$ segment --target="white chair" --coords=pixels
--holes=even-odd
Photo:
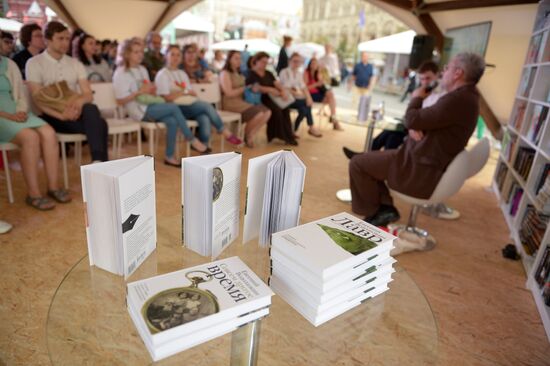
[[[12,187],[11,182],[11,178],[9,165],[8,156],[7,152],[19,149],[17,145],[10,143],[0,143],[0,149],[2,156],[4,166],[8,195],[8,199],[9,203],[13,203],[14,201]]]
[[[136,132],[137,134],[137,155],[142,155],[141,136],[141,123],[127,118],[123,118],[121,109],[117,104],[113,86],[112,83],[92,83],[91,88],[94,95],[94,102],[102,113],[109,113],[115,116],[112,118],[106,118],[108,126],[109,134],[113,136],[113,152],[112,154],[114,158],[119,158],[124,134]]]
[[[401,252],[412,250],[432,250],[436,243],[436,239],[426,231],[416,226],[416,222],[419,211],[423,205],[429,205],[438,204],[443,202],[458,192],[466,180],[479,172],[487,162],[490,152],[490,143],[488,138],[484,138],[477,143],[471,150],[464,150],[456,156],[447,168],[429,199],[421,199],[406,195],[397,191],[390,189],[392,196],[400,199],[412,205],[411,211],[406,225],[391,225],[390,230],[410,244],[414,242],[415,245],[403,247],[400,251],[391,253],[397,254]],[[395,246],[399,248],[399,238]]]
[[[237,123],[237,136],[242,139],[243,137],[242,121],[241,114],[233,112],[221,110],[221,90],[218,82],[215,81],[211,83],[192,84],[192,88],[197,94],[199,100],[207,102],[214,105],[224,124],[228,124]],[[224,138],[221,138],[221,151],[224,152]]]
[[[64,188],[69,189],[68,171],[67,164],[67,158],[66,143],[75,143],[75,153],[74,151],[75,158],[75,162],[77,166],[81,166],[82,150],[82,142],[87,140],[85,134],[76,134],[56,133],[56,135],[61,147],[62,160],[62,164],[64,177]]]

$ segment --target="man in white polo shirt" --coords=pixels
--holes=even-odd
[[[28,85],[32,96],[43,87],[62,81],[66,81],[69,88],[79,94],[77,98],[67,106],[62,113],[34,100],[43,113],[41,117],[46,121],[59,133],[78,133],[86,135],[90,149],[93,162],[108,161],[108,127],[106,121],[102,118],[96,105],[92,104],[93,95],[87,79],[87,75],[84,67],[78,60],[74,59],[66,54],[69,48],[70,36],[68,29],[61,23],[53,21],[47,24],[44,30],[47,47],[46,51],[30,59],[26,65],[26,73]]]

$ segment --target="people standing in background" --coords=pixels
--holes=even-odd
[[[340,67],[338,58],[337,54],[333,52],[332,46],[329,44],[325,44],[325,54],[319,61],[321,66],[327,69],[330,79],[330,84],[332,87],[336,87],[340,85],[341,77]]]
[[[184,46],[182,50],[183,57],[182,64],[183,71],[187,74],[191,82],[196,83],[211,83],[212,73],[208,68],[203,66],[199,61],[198,51],[196,44],[192,43]]]
[[[220,73],[224,67],[226,62],[225,59],[223,52],[220,50],[216,50],[214,53],[214,58],[211,65],[212,70],[216,73]]]
[[[13,60],[18,66],[21,72],[23,79],[26,80],[25,68],[28,60],[32,57],[43,51],[45,47],[44,38],[41,27],[35,23],[30,23],[23,26],[20,31],[20,41],[24,48],[24,49],[14,55]]]
[[[164,58],[161,52],[162,44],[162,39],[161,35],[157,32],[152,31],[147,34],[146,41],[146,49],[143,60],[143,64],[146,68],[149,74],[150,80],[154,80],[155,77],[158,71],[164,67]]]
[[[414,70],[410,70],[407,77],[408,79],[408,84],[406,89],[400,100],[403,103],[408,96],[408,95],[412,93],[416,88],[416,79],[417,75],[415,71]]]
[[[206,48],[201,48],[198,53],[198,61],[202,68],[207,69],[209,68],[208,63],[208,62],[206,59],[206,52],[207,52]],[[196,44],[194,45],[198,48],[196,45]]]
[[[11,33],[3,31],[1,31],[0,34],[1,41],[2,43],[0,51],[2,55],[6,57],[11,58],[13,54],[15,46],[15,41],[14,37]]]
[[[368,54],[365,52],[361,52],[361,60],[354,67],[348,82],[348,87],[351,87],[351,83],[354,83],[353,92],[353,105],[357,105],[359,98],[364,96],[368,98],[366,103],[367,109],[365,116],[369,114],[370,105],[372,94],[376,81],[376,72],[372,64],[368,63]]]
[[[112,72],[107,62],[97,53],[98,44],[93,36],[83,33],[75,40],[75,44],[73,46],[73,57],[81,62],[86,69],[88,80],[93,83],[102,82],[112,82]]]
[[[276,69],[277,74],[278,74],[282,71],[281,70],[287,67],[288,67],[288,61],[289,49],[291,45],[293,39],[289,36],[284,36],[283,39],[283,45],[280,50],[277,64]]]
[[[249,51],[248,50],[248,44],[245,44],[244,49],[241,53],[240,55],[241,61],[240,69],[241,73],[245,76],[245,79],[247,77],[249,68],[248,67],[248,63],[251,56]]]

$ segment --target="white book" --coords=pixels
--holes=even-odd
[[[338,305],[328,310],[318,313],[308,304],[296,296],[294,292],[282,281],[277,278],[272,276],[270,279],[270,287],[286,302],[311,323],[316,327],[348,311],[369,299],[374,297],[388,290],[387,284],[380,280],[380,285],[374,284],[359,295],[347,299]]]
[[[245,314],[234,319],[231,319],[215,326],[203,329],[186,336],[168,342],[155,347],[147,337],[147,329],[137,326],[139,323],[139,316],[134,310],[129,308],[130,315],[146,347],[150,354],[153,361],[157,361],[173,355],[231,332],[247,324],[266,317],[269,313],[269,308],[264,308]]]
[[[369,270],[370,267],[374,266],[378,267],[386,263],[387,261],[396,262],[390,255],[388,251],[369,257],[366,261],[352,267],[344,270],[328,279],[324,280],[314,273],[306,269],[301,265],[273,248],[271,250],[272,268],[280,264],[287,270],[303,280],[308,282],[312,290],[321,294],[332,291],[336,288],[341,286],[345,283],[351,281],[358,276]]]
[[[250,312],[270,305],[273,291],[237,257],[232,257],[135,282],[129,283],[127,289],[127,306],[140,315],[138,326],[148,330],[147,335],[152,344],[156,346],[185,336],[206,328],[211,327]]]
[[[287,230],[273,234],[272,239],[272,250],[276,250],[284,254],[324,281],[334,277],[339,273],[362,263],[374,255],[390,251],[393,247],[394,236],[347,213],[341,213],[315,221]]]
[[[320,292],[307,281],[299,277],[292,271],[282,265],[273,265],[272,270],[272,274],[283,280],[292,287],[300,291],[303,295],[302,297],[308,302],[312,304],[322,304],[331,301],[336,298],[340,298],[341,295],[358,288],[365,284],[373,281],[381,276],[394,273],[393,264],[395,260],[391,258],[381,265],[370,267],[362,273],[342,283],[330,291]]]
[[[272,233],[287,229],[298,225],[305,177],[306,167],[293,151],[280,151],[255,158],[249,160],[248,168],[246,201],[243,234],[243,244],[258,237],[259,246],[267,246]]]
[[[233,241],[239,236],[240,179],[242,155],[236,152],[217,154],[186,158],[182,158],[182,197],[183,233],[182,238],[186,247],[204,256],[216,258]]]
[[[90,264],[126,278],[143,262],[156,247],[157,236],[156,229],[155,184],[154,159],[149,156],[137,156],[129,158],[82,166],[81,173],[83,200],[85,204],[87,241]]]

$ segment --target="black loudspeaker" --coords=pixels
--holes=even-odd
[[[417,69],[420,65],[424,61],[432,59],[435,41],[434,37],[429,35],[417,35],[414,37],[409,63],[409,69]]]

